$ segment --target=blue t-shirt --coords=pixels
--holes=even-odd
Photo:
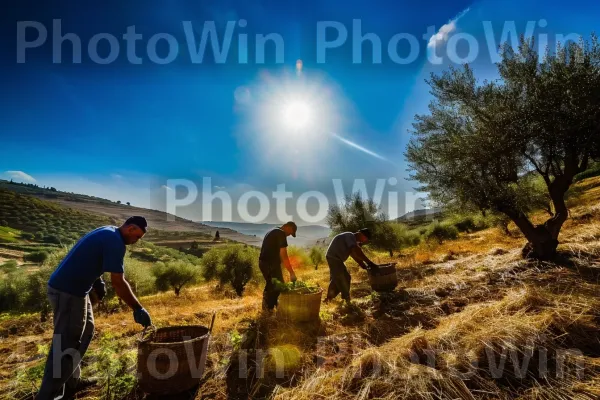
[[[355,234],[351,232],[345,232],[341,233],[334,237],[330,244],[326,253],[326,257],[337,259],[343,262],[347,260],[350,255],[352,247],[358,246],[358,243]]]
[[[117,227],[113,226],[105,226],[92,231],[79,240],[63,260],[51,276],[48,283],[52,288],[75,296],[84,297],[91,291],[93,283],[105,272],[114,273],[124,273],[123,263],[126,249],[122,236]]]

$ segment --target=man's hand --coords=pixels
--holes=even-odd
[[[100,278],[99,278],[94,282],[93,287],[93,289],[96,294],[98,298],[98,301],[102,301],[102,300],[106,295],[107,294],[105,282]]]
[[[133,314],[135,322],[140,324],[145,328],[152,325],[151,317],[150,316],[148,312],[143,308],[139,308],[139,309],[134,310]]]
[[[294,271],[292,271],[294,270],[290,271],[290,278],[291,282],[296,282],[297,278]]]

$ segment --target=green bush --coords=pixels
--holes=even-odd
[[[217,247],[214,247],[205,253],[204,253],[201,259],[202,269],[202,273],[205,280],[211,280],[217,278],[221,263],[222,258],[224,252]]]
[[[35,235],[31,233],[23,232],[20,235],[21,239],[29,241],[31,241],[35,239]]]
[[[220,268],[217,275],[219,280],[222,284],[231,284],[238,296],[242,296],[246,285],[253,277],[257,268],[256,263],[257,258],[255,253],[248,247],[241,245],[233,245],[227,247],[222,258]]]
[[[425,235],[426,239],[432,241],[437,241],[440,245],[445,241],[450,240],[454,240],[458,238],[458,230],[455,226],[448,224],[442,224],[437,222],[430,225]]]
[[[9,260],[0,265],[0,269],[1,269],[5,272],[11,272],[18,268],[18,264],[16,260]]]
[[[61,238],[59,236],[55,235],[47,235],[43,237],[43,242],[45,243],[62,244]]]
[[[324,249],[318,246],[315,246],[311,248],[309,255],[310,261],[311,259],[312,264],[315,268],[315,270],[317,270],[319,265],[323,263],[325,260],[325,256]]]
[[[38,252],[34,252],[26,254],[23,257],[24,260],[36,263],[43,263],[49,258],[49,254],[45,251],[36,251]]]
[[[577,182],[582,180],[585,179],[593,177],[600,176],[600,163],[597,163],[590,168],[574,176],[574,182]]]
[[[125,261],[125,275],[126,279],[130,284],[137,295],[140,296],[150,295],[156,293],[157,289],[155,284],[156,278],[152,272],[152,268],[146,264],[134,259],[127,257]]]
[[[185,261],[171,261],[166,263],[162,262],[158,262],[152,269],[152,273],[156,279],[156,286],[159,291],[167,291],[171,289],[173,290],[176,296],[179,296],[180,292],[185,285],[189,285],[197,282],[201,272],[198,266]]]
[[[23,310],[27,297],[28,293],[26,289],[27,283],[27,278],[26,273],[22,270],[18,269],[12,272],[11,272],[4,278],[0,280],[0,312]]]

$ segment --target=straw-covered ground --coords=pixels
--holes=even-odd
[[[570,201],[571,217],[561,233],[560,257],[554,262],[524,261],[519,255],[524,240],[514,229],[510,237],[495,228],[461,236],[458,240],[406,249],[392,259],[384,253],[370,254],[378,263],[397,262],[399,285],[393,293],[372,293],[366,273],[351,264],[353,304],[347,307],[339,301],[321,305],[320,322],[300,325],[278,320],[277,316],[261,314],[261,287],[249,287],[242,298],[215,283],[185,290],[179,298],[169,293],[142,298],[158,327],[186,324],[209,324],[213,311],[217,313],[205,375],[199,389],[176,398],[220,399],[255,398],[298,399],[596,399],[600,398],[600,197],[600,177],[582,181]],[[84,363],[84,373],[101,378],[98,386],[81,394],[79,398],[144,398],[135,385],[136,342],[141,332],[127,310],[115,309],[96,312],[96,336]],[[5,317],[0,323],[0,393],[7,398],[30,398],[39,380],[51,333],[50,323],[40,323],[38,314]],[[328,268],[322,264],[317,271],[309,265],[299,269],[299,278],[327,288]]]

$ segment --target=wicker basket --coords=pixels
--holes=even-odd
[[[292,291],[293,292],[285,292],[280,294],[277,309],[278,316],[283,319],[295,322],[304,322],[315,321],[319,319],[319,316],[321,301],[323,290],[319,288],[319,291],[312,293],[304,294]]]
[[[383,292],[393,291],[396,287],[398,283],[398,280],[396,272],[396,264],[392,263],[393,264],[388,264],[380,265],[378,269],[374,271],[369,270],[369,279],[371,286],[374,291]]]
[[[138,357],[137,361],[138,375],[138,383],[143,392],[162,395],[180,393],[192,388],[197,385],[203,376],[207,357],[210,334],[210,329],[203,326],[176,326],[157,329],[142,336],[138,343]]]

